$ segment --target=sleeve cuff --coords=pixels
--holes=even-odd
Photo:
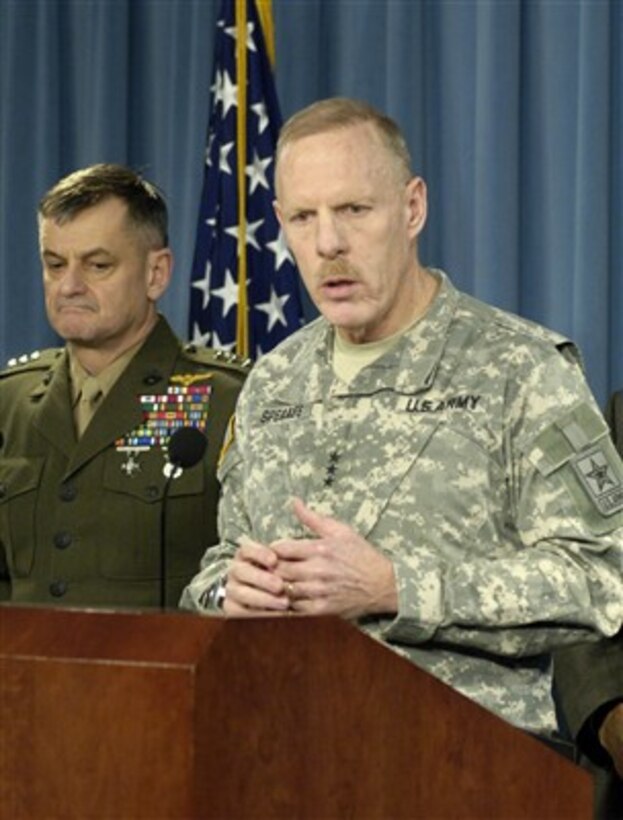
[[[443,621],[444,609],[442,572],[439,561],[431,556],[411,556],[393,558],[398,597],[398,610],[396,616],[384,631],[384,637],[389,641],[417,644],[429,641]]]

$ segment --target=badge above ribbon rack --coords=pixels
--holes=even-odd
[[[183,427],[196,427],[206,435],[211,391],[210,374],[177,374],[172,376],[166,393],[158,394],[142,394],[138,396],[142,411],[143,419],[141,424],[115,442],[115,447],[118,452],[125,454],[125,459],[121,465],[121,469],[129,478],[141,472],[140,454],[155,448],[160,448],[165,459],[164,474],[168,477],[167,469],[172,467],[168,460],[167,451],[169,439],[174,432]]]

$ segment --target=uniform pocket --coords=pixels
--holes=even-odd
[[[164,459],[159,451],[154,450],[139,455],[140,470],[130,474],[123,468],[128,462],[128,454],[112,451],[107,457],[103,480],[102,514],[106,519],[106,543],[98,542],[98,569],[105,578],[142,579],[157,578],[160,571],[161,524],[166,478],[163,473]],[[166,543],[168,570],[170,576],[190,574],[191,569],[195,572],[209,536],[205,533],[206,481],[204,467],[198,464],[170,482],[166,504]]]
[[[4,548],[7,562],[11,575],[22,577],[29,575],[33,563],[35,548],[35,526],[37,491],[40,487],[44,458],[21,458],[3,458],[0,462],[0,540]]]

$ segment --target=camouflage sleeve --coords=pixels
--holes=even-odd
[[[223,490],[219,505],[218,520],[218,529],[221,539],[219,544],[208,548],[202,558],[199,571],[183,591],[179,604],[181,608],[199,612],[210,612],[207,592],[218,579],[226,573],[228,564],[235,552],[240,536],[251,531],[250,523],[244,512],[244,502],[242,490],[242,459],[238,445],[233,434],[235,420],[233,417],[223,447],[218,474]]]
[[[410,643],[435,642],[467,646],[506,656],[524,656],[543,653],[562,645],[617,633],[623,618],[623,467],[609,436],[608,429],[578,369],[559,358],[535,368],[509,403],[505,435],[508,510],[508,520],[499,540],[509,542],[504,555],[495,559],[477,558],[452,564],[442,561],[432,549],[409,553],[395,560],[399,594],[399,614],[385,629],[386,640]]]

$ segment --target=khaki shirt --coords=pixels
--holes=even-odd
[[[81,436],[95,414],[99,406],[114,384],[126,368],[132,358],[140,348],[144,339],[130,348],[95,376],[88,373],[79,361],[77,357],[68,350],[73,409],[77,435]]]

